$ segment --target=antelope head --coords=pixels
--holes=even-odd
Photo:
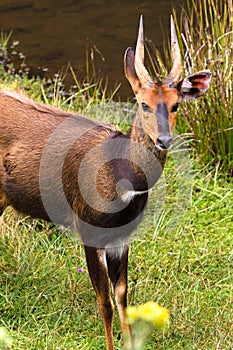
[[[144,65],[144,46],[143,23],[143,18],[141,15],[140,20],[137,42],[135,52],[131,47],[126,50],[124,61],[125,74],[132,88],[137,100],[139,107],[139,111],[141,118],[141,123],[144,130],[149,136],[159,150],[167,150],[172,146],[173,140],[173,133],[176,123],[176,117],[179,104],[183,99],[194,99],[204,94],[209,87],[212,73],[208,70],[201,71],[187,76],[181,80],[182,66],[182,62],[180,49],[172,15],[171,18],[171,40],[172,68],[167,77],[164,81],[153,80]]]

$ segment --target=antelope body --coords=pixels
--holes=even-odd
[[[173,20],[171,20],[171,42],[173,67],[164,82],[152,80],[144,65],[143,26],[141,17],[136,49],[128,48],[125,54],[125,74],[135,94],[139,107],[129,134],[125,135],[111,125],[98,122],[79,115],[66,112],[34,102],[23,95],[7,91],[0,92],[0,215],[9,204],[20,212],[77,229],[83,241],[89,273],[96,295],[105,330],[107,350],[114,349],[112,329],[113,305],[110,294],[109,278],[113,288],[124,338],[131,339],[131,332],[125,316],[127,288],[127,270],[129,241],[131,232],[137,227],[147,202],[149,189],[156,183],[164,167],[167,151],[172,144],[172,136],[175,125],[178,103],[183,99],[195,98],[202,95],[209,87],[211,74],[208,70],[199,72],[180,80],[182,66],[181,57]]]

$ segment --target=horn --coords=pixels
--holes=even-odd
[[[182,61],[180,49],[177,37],[173,16],[171,14],[171,46],[172,64],[172,68],[169,74],[166,79],[165,78],[164,84],[168,85],[172,85],[177,83],[179,80],[181,76],[182,70]]]
[[[138,35],[136,47],[135,56],[135,70],[139,79],[143,82],[146,86],[151,87],[155,84],[154,83],[147,70],[144,65],[144,44],[143,25],[143,17],[141,14],[140,19],[140,21]]]

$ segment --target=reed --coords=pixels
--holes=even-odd
[[[204,69],[210,69],[213,75],[211,87],[206,95],[195,103],[189,103],[183,104],[181,113],[182,117],[178,123],[178,131],[186,131],[191,132],[192,145],[194,146],[200,161],[203,165],[210,164],[220,167],[232,177],[233,171],[233,128],[232,124],[233,78],[233,11],[232,0],[225,1],[221,0],[187,0],[186,7],[182,9],[179,19],[174,10],[174,16],[181,49],[185,62],[185,74],[190,74],[196,71]],[[149,52],[151,48],[155,54],[156,60],[151,58],[155,55],[150,54],[153,69],[158,74],[163,76],[167,74],[165,66],[169,66],[167,61],[165,65],[161,57],[153,44],[149,43]],[[169,49],[165,49],[165,57],[170,57]]]

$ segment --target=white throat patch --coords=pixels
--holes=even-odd
[[[149,192],[149,190],[141,191],[127,190],[129,191],[127,191],[122,194],[121,193],[121,198],[124,203],[128,203],[137,195],[141,195]]]

